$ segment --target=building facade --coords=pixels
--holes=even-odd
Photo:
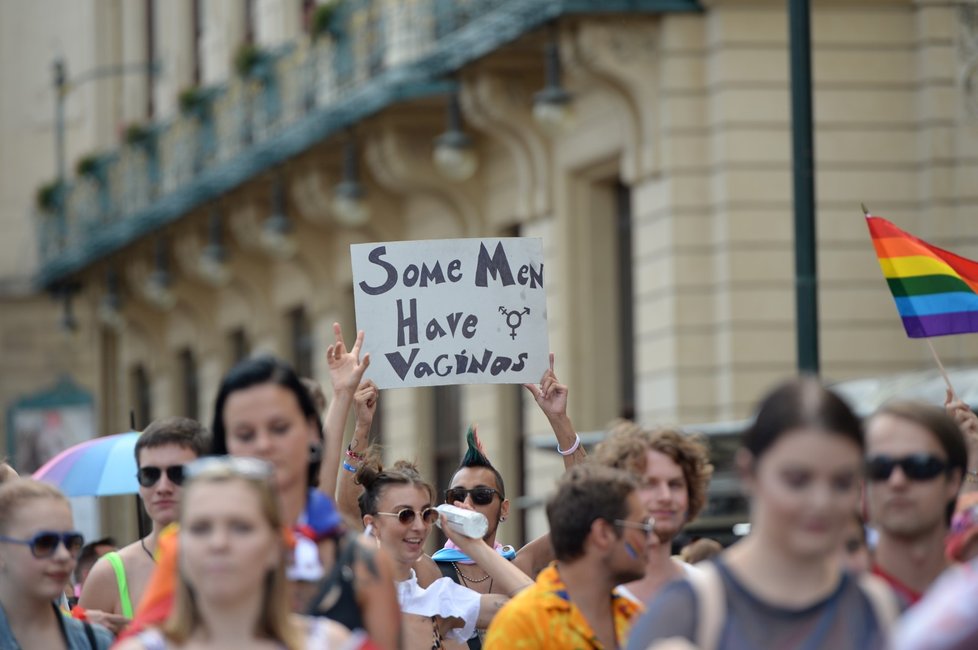
[[[4,404],[69,373],[95,396],[97,432],[114,432],[174,413],[209,421],[217,384],[233,362],[249,354],[275,353],[328,386],[324,355],[336,320],[353,336],[350,243],[457,237],[535,236],[544,240],[551,344],[559,378],[571,386],[570,413],[581,431],[597,430],[624,412],[645,423],[686,424],[743,418],[766,387],[795,371],[790,84],[786,3],[763,0],[346,0],[333,4],[287,0],[85,1],[3,5],[1,63],[19,92],[3,92],[3,262],[6,284],[1,317]],[[928,240],[975,258],[974,212],[978,204],[976,5],[919,0],[815,1],[812,15],[821,356],[824,376],[838,380],[928,367],[927,348],[905,337],[869,243],[859,203]],[[539,503],[561,470],[560,457],[525,442],[547,431],[546,421],[518,385],[393,390],[381,396],[380,436],[391,458],[412,457],[441,484],[458,461],[464,427],[474,421],[527,517],[509,530],[513,540],[544,529]],[[51,61],[60,54],[68,63],[64,120],[69,171],[63,184],[47,184],[57,173]],[[969,365],[978,357],[974,336],[935,341],[947,364]],[[469,139],[434,156],[436,140],[455,123]],[[68,333],[58,327],[67,304],[77,324]]]

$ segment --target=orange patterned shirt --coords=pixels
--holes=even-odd
[[[484,650],[529,650],[533,649],[562,650],[605,650],[582,613],[571,600],[556,568],[556,564],[552,564],[538,574],[535,584],[523,590],[500,610],[493,619],[483,645]],[[633,622],[642,610],[642,606],[614,592],[611,596],[616,637],[620,645],[624,645]]]

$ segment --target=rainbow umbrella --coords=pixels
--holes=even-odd
[[[53,484],[69,497],[82,496],[102,496],[138,493],[134,448],[140,432],[128,432],[114,435],[95,438],[75,445],[63,451],[47,462],[32,475],[34,479]]]

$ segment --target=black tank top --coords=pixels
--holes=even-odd
[[[358,558],[358,542],[354,533],[349,533],[337,539],[334,565],[330,573],[321,581],[320,586],[312,600],[307,611],[307,615],[328,618],[337,622],[352,630],[364,629],[363,616],[356,598],[354,582],[355,578],[353,565]],[[322,603],[329,596],[327,605],[323,608]]]
[[[456,570],[452,562],[436,562],[436,563],[443,576],[452,579],[456,584],[461,584]],[[467,643],[470,650],[481,650],[482,648],[480,634],[476,634],[468,640]]]

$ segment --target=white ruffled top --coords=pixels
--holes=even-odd
[[[426,588],[419,587],[414,569],[407,580],[396,583],[399,604],[403,612],[428,617],[438,616],[444,618],[455,617],[465,622],[461,628],[454,628],[447,633],[448,637],[464,643],[475,634],[477,621],[481,603],[481,594],[458,584],[446,577],[440,578]]]

